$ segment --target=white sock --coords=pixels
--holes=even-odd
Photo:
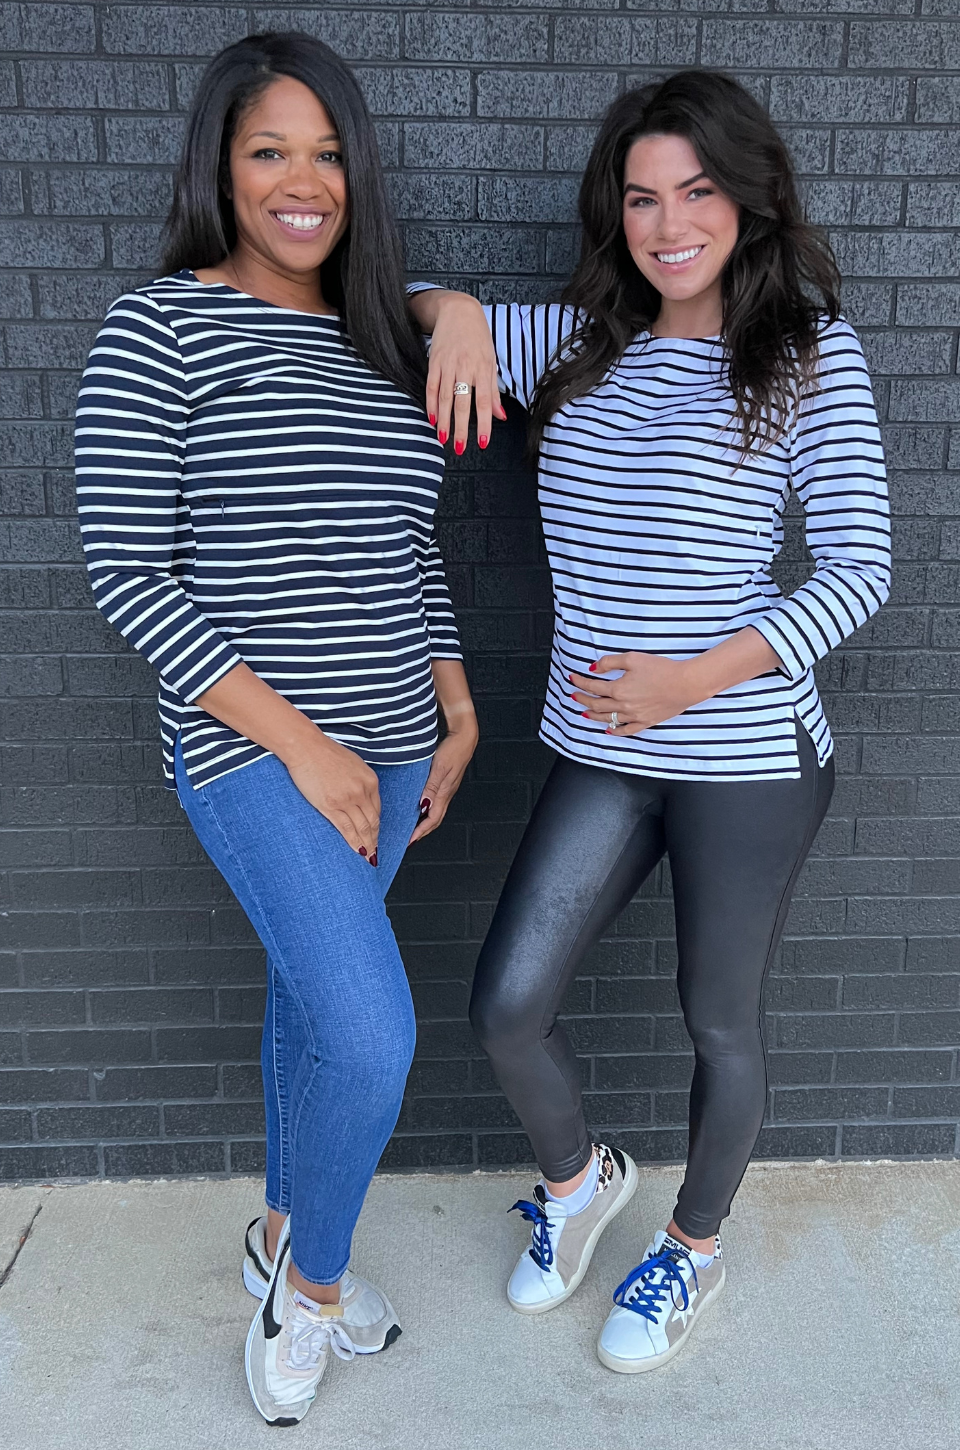
[[[595,1151],[586,1177],[580,1186],[569,1195],[563,1196],[552,1193],[544,1182],[544,1191],[549,1201],[565,1204],[568,1217],[578,1214],[587,1208],[593,1200],[597,1190],[599,1174],[599,1160]]]
[[[720,1249],[719,1238],[717,1238],[717,1248],[715,1254],[703,1254],[694,1250],[668,1233],[664,1241],[667,1246],[678,1248],[689,1256],[695,1268],[703,1269],[711,1265]]]

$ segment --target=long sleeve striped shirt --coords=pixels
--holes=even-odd
[[[725,379],[725,351],[717,339],[660,339],[641,333],[594,391],[565,405],[546,427],[539,460],[539,500],[553,580],[556,623],[541,737],[562,754],[588,763],[638,774],[692,780],[797,778],[796,719],[800,719],[824,763],[834,748],[811,670],[814,664],[866,622],[889,595],[890,533],[884,461],[870,384],[857,336],[843,319],[821,329],[818,376],[804,394],[792,427],[771,447],[742,454],[733,398]],[[735,686],[634,737],[609,736],[571,697],[570,671],[585,672],[601,655],[637,651],[683,660],[698,655],[748,626],[758,629],[776,652],[783,667]],[[567,345],[576,322],[572,309],[560,306],[497,305],[487,308],[503,388],[528,408],[540,377]],[[814,570],[808,581],[784,599],[770,572],[783,540],[782,516],[792,487],[802,502]]]
[[[241,660],[334,738],[374,764],[400,764],[429,758],[437,739],[431,658],[460,658],[458,638],[432,525],[443,471],[442,451],[421,407],[358,357],[340,320],[277,307],[220,284],[202,284],[187,270],[122,297],[112,306],[92,351],[81,387],[76,430],[78,497],[84,548],[96,602],[108,619],[159,671],[161,726],[167,783],[172,784],[173,747],[180,732],[188,775],[199,787],[268,753],[202,710],[195,701]]]
[[[859,342],[846,321],[821,331],[818,386],[803,399],[793,426],[775,445],[742,458],[733,398],[724,378],[724,349],[716,339],[681,340],[639,336],[595,391],[566,405],[549,423],[539,460],[539,497],[553,577],[557,624],[541,736],[564,755],[621,770],[670,778],[746,780],[797,777],[795,718],[812,736],[822,764],[833,749],[811,667],[871,617],[889,593],[890,543],[885,469],[871,390]],[[634,737],[610,736],[571,699],[568,676],[605,654],[638,651],[681,659],[697,655],[752,624],[777,652],[784,668],[735,686]],[[567,307],[494,306],[488,310],[502,378],[509,391],[528,407],[538,379],[573,331],[574,315]],[[769,571],[783,541],[782,517],[791,486],[802,501],[814,573],[790,598],[783,598]]]

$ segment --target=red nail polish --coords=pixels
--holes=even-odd
[[[425,797],[420,803],[419,809],[422,814],[428,814],[431,807],[431,801]]]
[[[367,855],[367,851],[365,847],[361,845],[358,849],[361,856],[366,857]]]
[[[583,718],[589,718],[589,712],[584,711],[583,713],[582,711]]]
[[[442,446],[446,443],[448,435],[446,431],[439,431],[438,436],[439,440]]]
[[[488,440],[488,435],[480,435],[478,441],[480,449],[484,449],[487,447],[489,439]]]
[[[430,426],[436,426],[436,416],[433,414],[428,415]]]
[[[462,455],[465,450],[465,443],[458,439],[455,443],[455,455]]]
[[[597,667],[595,663],[591,663],[589,667],[590,672],[596,672]]]
[[[376,867],[378,864],[378,860],[377,853],[376,850],[369,859],[371,866]]]

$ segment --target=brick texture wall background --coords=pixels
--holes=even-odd
[[[2,829],[0,833],[0,1177],[250,1172],[263,1163],[257,1065],[263,954],[237,906],[200,851],[174,797],[161,789],[152,673],[93,611],[82,568],[70,477],[72,405],[87,347],[110,300],[152,272],[185,108],[205,56],[253,29],[307,28],[354,62],[375,115],[413,272],[464,281],[486,299],[541,298],[571,267],[576,189],[598,114],[625,86],[694,62],[730,69],[764,99],[790,139],[815,218],[830,228],[846,279],[845,301],[871,362],[892,472],[897,566],[893,601],[821,670],[841,771],[835,803],[802,880],[766,1002],[773,1088],[760,1152],[778,1157],[954,1154],[960,1116],[960,762],[956,706],[960,654],[960,281],[960,27],[956,0],[504,0],[310,5],[7,4],[0,13],[0,316],[3,320],[2,443]],[[522,418],[517,414],[483,457],[472,450],[448,473],[441,526],[485,739],[449,823],[404,865],[390,905],[417,998],[421,1042],[401,1122],[386,1165],[498,1165],[529,1159],[529,1145],[493,1082],[464,1018],[472,962],[549,756],[535,739],[552,613],[531,477],[521,464]],[[592,958],[569,1003],[594,1125],[646,1160],[681,1159],[690,1058],[676,1000],[669,881],[651,880]],[[782,574],[795,584],[804,567],[799,519],[793,519]]]

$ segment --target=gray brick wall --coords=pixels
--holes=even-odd
[[[766,102],[790,139],[816,217],[831,229],[846,277],[846,305],[871,359],[892,472],[898,566],[892,603],[821,671],[838,743],[839,783],[834,806],[804,875],[766,1001],[773,1087],[761,1152],[782,1157],[954,1154],[960,1115],[960,753],[956,718],[960,646],[960,382],[958,378],[960,173],[960,27],[955,0],[508,0],[385,4],[313,6],[7,3],[0,12],[0,302],[4,355],[0,489],[3,726],[0,850],[0,1176],[256,1171],[263,1157],[257,1068],[263,958],[248,926],[160,782],[152,673],[93,612],[82,569],[70,486],[70,417],[83,355],[109,300],[151,269],[185,108],[204,56],[253,28],[297,25],[325,37],[355,63],[375,114],[413,269],[464,281],[486,298],[541,298],[571,266],[576,183],[601,109],[625,87],[683,63],[727,66]],[[520,463],[522,419],[516,415],[483,458],[471,449],[447,477],[441,526],[485,740],[449,823],[405,864],[391,902],[420,1013],[420,1049],[389,1165],[484,1165],[526,1160],[530,1152],[464,1022],[471,965],[548,757],[535,738],[551,612],[531,479]],[[582,1054],[592,1123],[647,1159],[680,1159],[690,1060],[672,980],[674,946],[668,879],[650,881],[595,953],[568,1006]],[[792,518],[783,575],[795,584],[805,567],[798,519]]]

